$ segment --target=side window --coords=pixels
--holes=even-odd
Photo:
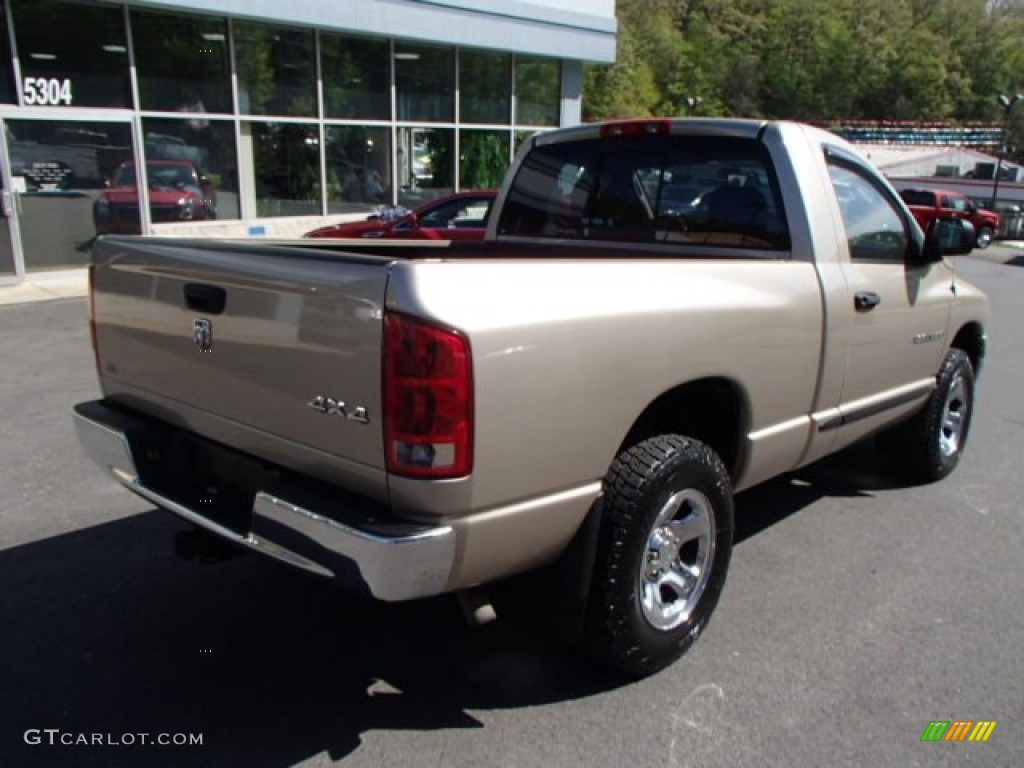
[[[900,193],[905,202],[909,205],[932,206],[936,205],[934,194],[925,190],[905,189]]]
[[[830,158],[829,169],[832,183],[839,205],[849,245],[851,259],[858,261],[886,261],[903,262],[911,240],[904,221],[897,208],[884,192],[868,177],[853,167],[841,164]]]
[[[458,215],[460,210],[465,204],[460,200],[449,202],[437,207],[420,217],[420,226],[428,228],[446,228]]]
[[[963,198],[953,197],[946,197],[944,207],[950,209],[960,212],[966,212],[967,208],[966,202]]]

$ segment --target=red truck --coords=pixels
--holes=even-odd
[[[955,217],[969,221],[973,225],[976,235],[976,248],[983,249],[988,247],[999,228],[999,216],[994,212],[977,208],[965,194],[949,190],[935,189],[906,188],[899,192],[921,228],[926,231],[931,223],[937,218]]]

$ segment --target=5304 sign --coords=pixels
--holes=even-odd
[[[71,79],[66,78],[62,79],[37,77],[24,77],[23,82],[23,93],[25,105],[71,105],[73,100]]]

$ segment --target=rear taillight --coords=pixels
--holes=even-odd
[[[473,407],[473,385],[469,341],[459,332],[430,324],[416,318],[396,313],[387,313],[384,322],[383,396],[384,430],[387,470],[393,474],[424,478],[453,478],[467,475],[472,471]]]
[[[97,339],[97,333],[95,311],[95,264],[90,264],[87,271],[88,279],[88,290],[87,295],[88,317],[91,343],[92,345],[97,372],[100,373],[100,362],[99,349]]]

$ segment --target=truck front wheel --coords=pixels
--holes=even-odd
[[[993,238],[994,232],[992,228],[988,226],[981,226],[976,233],[976,248],[981,249],[987,248],[991,243]]]
[[[923,409],[910,419],[882,435],[882,445],[899,457],[908,475],[918,482],[933,482],[944,478],[955,469],[964,451],[970,427],[974,400],[974,373],[970,359],[963,350],[953,348],[946,354],[936,379],[936,386]]]
[[[600,534],[585,637],[591,651],[602,660],[634,678],[659,671],[682,655],[694,642],[708,622],[722,590],[731,554],[734,515],[730,477],[718,456],[704,443],[678,435],[663,435],[637,443],[617,457],[605,480]]]

